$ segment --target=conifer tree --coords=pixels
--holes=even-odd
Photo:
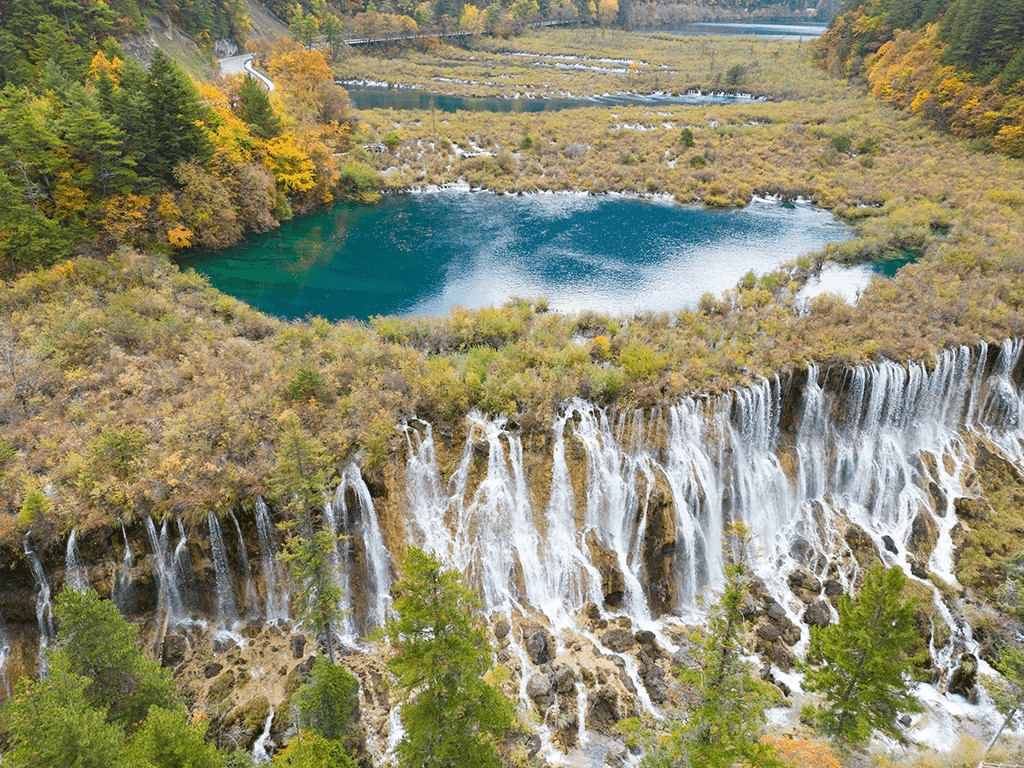
[[[296,419],[287,424],[272,483],[280,507],[289,517],[278,526],[286,533],[281,555],[297,588],[294,597],[294,604],[302,622],[313,635],[325,637],[330,663],[335,664],[335,628],[342,615],[342,591],[334,577],[336,569],[333,561],[337,538],[335,532],[324,527],[318,511],[324,502],[324,495],[328,482],[328,474],[321,448],[315,439],[306,434]]]
[[[402,579],[394,587],[396,617],[387,622],[384,632],[395,651],[388,663],[402,699],[401,712],[406,734],[397,751],[399,768],[496,768],[501,765],[491,742],[509,728],[515,715],[511,701],[498,689],[483,678],[493,664],[483,625],[474,615],[477,600],[455,571],[444,570],[435,556],[412,547],[404,558]]]
[[[255,78],[247,74],[238,92],[238,114],[241,119],[250,126],[250,130],[254,135],[269,140],[280,133],[280,118],[275,114],[268,95]]]
[[[740,523],[727,532],[724,552],[727,561],[725,586],[719,603],[711,612],[708,627],[692,668],[683,670],[680,676],[696,693],[696,706],[671,713],[664,723],[645,733],[653,739],[643,763],[644,768],[679,768],[684,767],[729,768],[735,765],[781,768],[782,764],[773,746],[759,740],[765,708],[770,705],[772,695],[768,685],[754,678],[750,666],[743,659],[745,622],[741,609],[749,584],[746,550],[750,535]],[[638,730],[645,727],[635,723],[629,729]]]
[[[855,748],[864,745],[876,729],[897,739],[900,734],[897,722],[900,712],[920,711],[921,706],[912,694],[914,666],[921,658],[914,652],[918,639],[913,620],[915,604],[913,600],[901,600],[901,593],[907,579],[900,569],[878,565],[865,575],[864,584],[856,600],[847,595],[840,596],[837,606],[839,622],[825,627],[812,627],[807,662],[818,666],[807,669],[804,688],[824,694],[824,702],[813,711],[813,718],[821,729],[834,737],[841,745]]]

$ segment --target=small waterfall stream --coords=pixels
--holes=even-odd
[[[77,543],[77,528],[73,528],[68,539],[65,556],[65,582],[68,587],[79,592],[84,592],[89,588],[88,579],[85,571],[81,564]]]
[[[241,528],[233,511],[230,515],[236,533],[239,556],[239,562],[244,580],[244,591],[246,611],[246,615],[254,615],[258,599],[252,577],[246,544]]]
[[[222,630],[233,631],[238,624],[239,616],[237,600],[232,581],[232,571],[227,554],[218,517],[211,511],[207,516],[210,543],[211,557],[214,566],[216,603],[218,627]]]
[[[270,738],[270,734],[273,721],[275,714],[275,709],[271,707],[265,722],[263,730],[254,743],[252,750],[252,761],[254,765],[266,764],[271,762],[271,756],[267,748],[267,744]]]
[[[11,643],[6,624],[2,616],[0,616],[0,690],[5,698],[10,698],[12,693],[9,675],[7,667],[7,662],[10,656],[12,649]]]
[[[347,643],[354,644],[357,637],[383,624],[390,609],[391,559],[382,535],[372,497],[357,465],[349,464],[345,468],[333,498],[326,504],[325,517],[333,531],[342,536],[338,549],[338,576],[348,607],[342,632]],[[354,587],[359,584],[361,601],[357,604]]]
[[[289,602],[287,590],[280,575],[276,552],[274,529],[270,519],[269,511],[262,497],[256,501],[255,517],[259,542],[260,560],[260,567],[263,578],[265,594],[265,617],[268,624],[275,624],[288,619]]]
[[[35,552],[31,547],[28,532],[23,538],[23,550],[30,567],[35,584],[36,594],[36,610],[37,626],[39,637],[39,677],[45,677],[48,668],[45,651],[49,648],[56,636],[54,629],[51,600],[51,591],[42,566]]]
[[[121,527],[124,548],[119,566],[115,570],[115,578],[112,598],[122,614],[128,615],[132,608],[130,603],[131,585],[131,570],[133,563],[133,554],[125,527],[122,522]]]

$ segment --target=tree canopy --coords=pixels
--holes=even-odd
[[[898,739],[901,734],[897,720],[901,712],[920,711],[921,705],[913,695],[914,666],[921,658],[915,654],[918,638],[914,622],[914,601],[901,599],[906,577],[900,569],[878,565],[866,573],[863,586],[856,599],[844,593],[837,602],[838,622],[825,627],[812,627],[807,660],[812,666],[807,669],[804,688],[823,694],[824,702],[813,711],[813,719],[823,731],[833,736],[843,745],[862,747],[876,730]]]
[[[400,768],[496,768],[501,765],[492,742],[511,726],[515,715],[511,701],[484,677],[494,665],[482,622],[473,614],[478,601],[456,572],[443,569],[437,557],[412,547],[404,557],[401,580],[394,587],[396,617],[389,620],[383,630],[394,651],[387,664],[396,678],[396,687],[402,700],[401,713],[406,733],[396,752]]]

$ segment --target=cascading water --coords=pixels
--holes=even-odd
[[[85,571],[81,564],[77,543],[77,528],[73,528],[67,543],[65,557],[65,583],[72,589],[79,592],[85,592],[89,585]]]
[[[119,567],[115,568],[115,580],[112,597],[115,604],[122,613],[126,615],[130,613],[132,607],[130,603],[131,585],[131,570],[133,562],[133,554],[123,522],[121,526],[124,548]]]
[[[209,512],[207,517],[211,554],[214,566],[216,602],[218,627],[223,630],[232,631],[237,624],[239,618],[237,601],[231,577],[231,570],[218,518],[213,512]]]
[[[271,707],[262,731],[253,744],[252,755],[252,761],[254,765],[266,764],[271,762],[271,756],[267,748],[275,712],[274,708]]]
[[[934,365],[885,363],[830,369],[810,365],[804,386],[768,379],[714,398],[688,398],[663,411],[614,414],[578,399],[569,403],[554,425],[550,484],[543,515],[535,515],[519,437],[504,421],[473,414],[467,418],[467,437],[457,469],[445,483],[438,466],[432,431],[421,423],[407,425],[406,487],[410,538],[465,574],[481,595],[486,613],[542,613],[553,628],[566,628],[584,603],[594,602],[604,615],[625,615],[638,627],[650,626],[657,615],[679,615],[699,610],[701,599],[723,582],[722,544],[726,525],[741,521],[753,535],[749,553],[752,568],[791,620],[798,624],[804,607],[786,581],[799,567],[850,590],[858,575],[858,562],[846,536],[851,526],[861,529],[885,563],[900,567],[925,588],[933,589],[928,572],[954,585],[952,529],[956,524],[954,501],[966,494],[963,479],[970,458],[965,435],[985,438],[1009,460],[1024,468],[1024,404],[1016,380],[1024,344],[1007,341],[991,363],[989,348],[954,348],[937,354]],[[649,529],[667,495],[670,529],[660,550],[671,559],[670,600],[654,592]],[[950,639],[933,654],[936,665],[949,664],[953,646],[972,648],[971,632],[950,619]],[[911,537],[923,514],[933,519],[935,543],[926,552],[916,551]],[[567,452],[583,458],[586,478],[574,488]],[[618,591],[601,581],[611,567],[618,574]]]
[[[37,625],[39,636],[39,676],[43,678],[48,670],[45,652],[55,638],[51,601],[51,591],[42,566],[36,554],[32,549],[29,540],[29,534],[26,533],[23,539],[23,550],[32,572],[36,590],[36,609]]]
[[[350,464],[343,470],[340,483],[332,500],[326,504],[326,518],[333,531],[343,536],[338,552],[338,575],[348,608],[345,618],[343,632],[348,642],[352,642],[360,629],[363,633],[382,624],[387,617],[390,605],[391,569],[390,556],[381,533],[377,516],[370,492],[363,480],[358,465]],[[363,599],[357,611],[352,586],[358,582],[363,590]],[[361,545],[362,563],[356,555],[356,543]],[[350,491],[354,501],[350,506],[348,498]]]
[[[258,600],[253,580],[245,541],[243,537],[241,528],[235,515],[231,512],[230,516],[237,535],[239,558],[239,562],[244,580],[244,590],[246,610],[246,615],[253,615]]]
[[[274,531],[267,506],[261,496],[256,503],[255,517],[259,541],[260,557],[260,565],[266,598],[265,603],[265,617],[268,624],[275,624],[288,619],[289,600],[287,591],[283,587],[283,581],[279,574],[274,539]]]
[[[9,676],[7,668],[7,662],[10,656],[12,649],[9,634],[8,636],[7,628],[2,616],[0,616],[0,684],[5,698],[11,698],[11,689]]]

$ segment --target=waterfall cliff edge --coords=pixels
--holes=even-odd
[[[908,735],[942,750],[971,717],[983,731],[993,714],[982,682],[963,679],[962,661],[974,658],[984,673],[997,646],[1021,628],[987,605],[1005,580],[1005,561],[1024,549],[1024,457],[1023,343],[1014,339],[999,345],[947,349],[930,364],[881,362],[858,366],[816,366],[716,396],[688,398],[665,408],[622,411],[572,399],[549,425],[525,429],[513,419],[470,413],[455,430],[415,419],[399,425],[406,447],[368,484],[357,463],[341,466],[337,488],[324,502],[324,518],[341,538],[331,566],[345,596],[344,661],[361,680],[361,721],[367,751],[383,762],[391,728],[386,674],[372,633],[388,614],[396,563],[409,544],[434,552],[477,590],[499,659],[511,672],[507,689],[536,714],[530,749],[554,764],[575,755],[622,750],[607,740],[619,718],[646,713],[656,716],[674,691],[673,667],[688,659],[687,627],[699,624],[723,579],[722,542],[728,525],[741,521],[753,536],[748,554],[755,580],[745,608],[763,673],[795,700],[800,694],[794,663],[805,651],[810,626],[834,621],[837,596],[854,590],[865,569],[878,562],[903,569],[919,601],[918,624],[930,650],[921,695],[930,710],[910,721]],[[0,700],[18,676],[35,673],[41,647],[52,641],[51,589],[94,587],[142,627],[146,642],[197,694],[224,743],[271,743],[287,726],[286,689],[317,646],[291,623],[286,574],[277,559],[276,511],[254,498],[250,506],[221,518],[142,520],[111,530],[71,531],[63,548],[25,536],[23,552],[9,554],[0,595]]]

